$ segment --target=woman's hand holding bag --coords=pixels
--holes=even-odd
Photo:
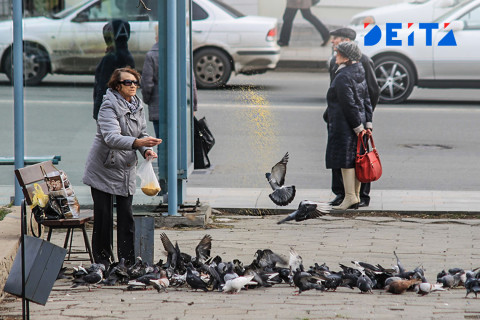
[[[141,180],[141,189],[143,193],[149,196],[156,196],[161,190],[160,186],[152,166],[153,157],[147,157],[143,163],[138,167],[137,171],[137,175]]]

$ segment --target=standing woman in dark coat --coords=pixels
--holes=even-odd
[[[93,114],[93,118],[97,120],[100,107],[107,89],[107,84],[114,70],[128,66],[135,69],[135,65],[133,57],[128,49],[128,42],[130,35],[130,26],[127,21],[120,19],[114,19],[106,24],[103,29],[103,34],[107,47],[105,55],[97,66],[95,72],[95,80],[93,96],[94,101]]]
[[[342,42],[337,47],[336,62],[338,66],[335,77],[327,93],[328,138],[326,154],[326,168],[331,169],[341,169],[345,192],[345,198],[341,204],[332,208],[343,210],[351,208],[358,208],[360,187],[360,183],[355,174],[355,160],[357,144],[357,136],[364,131],[372,128],[372,108],[365,79],[365,73],[361,63],[357,63],[363,54],[354,42]]]

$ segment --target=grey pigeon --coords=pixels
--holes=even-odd
[[[239,277],[239,275],[235,272],[234,272],[233,268],[234,266],[232,262],[228,262],[227,265],[227,270],[224,276],[224,282],[227,282],[228,280],[232,280],[235,278]]]
[[[284,186],[286,172],[286,168],[289,157],[288,151],[279,163],[273,166],[270,173],[266,173],[265,175],[271,187],[274,191],[269,195],[270,199],[277,205],[281,206],[285,206],[292,202],[295,196],[296,191],[293,185],[288,186]]]
[[[106,267],[102,264],[91,264],[93,265],[89,268],[90,272],[87,274],[78,278],[73,279],[73,284],[72,288],[75,288],[82,285],[88,286],[89,292],[91,286],[100,283],[103,279],[103,273]]]
[[[297,210],[296,210],[283,219],[277,222],[277,224],[281,224],[293,220],[297,221],[297,222],[320,217],[328,213],[331,208],[331,206],[325,203],[316,202],[307,200],[304,200],[300,202]]]
[[[466,289],[466,294],[465,298],[471,293],[473,292],[475,294],[475,298],[477,298],[477,294],[480,293],[480,284],[479,279],[474,278],[474,277],[473,273],[469,272],[466,275],[465,287]]]
[[[359,277],[358,278],[357,283],[357,287],[360,289],[361,293],[372,293],[373,283],[371,279],[367,276],[364,274],[363,274]]]
[[[301,270],[304,268],[302,266],[299,268],[297,268],[295,272],[293,277],[293,281],[295,285],[298,289],[298,293],[295,295],[298,295],[305,291],[313,289],[324,291],[325,289],[321,283],[320,284],[321,279],[317,277],[315,277],[310,274]]]
[[[206,292],[208,291],[207,286],[207,285],[198,275],[194,274],[192,269],[189,265],[187,268],[186,283],[195,290],[196,290],[200,289]]]
[[[205,261],[209,258],[210,258],[211,245],[212,237],[208,234],[204,236],[196,247],[195,252],[196,254],[195,261],[201,263],[205,263]]]

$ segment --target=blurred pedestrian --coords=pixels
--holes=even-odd
[[[163,141],[149,136],[146,131],[147,126],[142,101],[136,96],[136,91],[140,84],[140,74],[135,70],[127,67],[114,70],[108,83],[108,88],[100,108],[97,121],[97,132],[87,159],[83,181],[86,185],[90,186],[94,205],[94,222],[92,240],[92,253],[96,263],[103,263],[107,268],[113,259],[113,202],[115,196],[117,212],[117,251],[119,260],[123,257],[128,265],[134,263],[134,240],[135,228],[132,207],[133,195],[136,189],[136,181],[137,149],[144,158],[150,157],[157,158],[157,154],[151,149]]]
[[[331,169],[337,169],[341,171],[345,196],[342,203],[332,208],[344,210],[352,208],[357,208],[360,201],[360,183],[355,174],[355,160],[357,144],[357,136],[368,129],[372,129],[372,107],[365,78],[365,74],[362,64],[358,62],[361,58],[362,54],[357,45],[352,41],[338,44],[337,49],[336,61],[337,67],[334,78],[327,93],[327,110],[326,115],[327,119],[328,139],[326,153],[326,168]]]
[[[374,111],[379,99],[380,91],[375,73],[373,61],[369,57],[362,53],[360,60],[365,72],[365,76],[369,95],[372,107],[372,111]],[[336,48],[339,43],[353,41],[356,39],[356,33],[353,29],[347,28],[340,28],[330,32],[332,39],[331,41],[333,46],[334,52],[329,64],[330,80],[333,82],[338,66],[335,61],[336,59]],[[336,206],[342,202],[345,196],[345,192],[343,186],[342,175],[340,169],[332,169],[332,191],[335,195],[335,198],[329,204]],[[360,190],[360,200],[359,207],[365,207],[369,206],[370,200],[370,183],[362,183]],[[325,121],[327,121],[327,115],[324,114]]]
[[[159,55],[158,32],[158,25],[155,25],[155,40],[156,42],[148,52],[147,52],[142,72],[142,93],[143,101],[148,105],[149,115],[149,119],[153,124],[157,139],[159,136],[159,103],[160,95],[158,83],[159,67]],[[197,111],[197,90],[194,76],[192,79],[193,93],[193,112]]]
[[[310,22],[316,29],[320,34],[323,40],[321,46],[327,45],[330,37],[328,29],[325,26],[311,11],[312,4],[312,0],[287,0],[287,2],[283,17],[283,23],[278,42],[277,42],[279,46],[288,46],[290,39],[293,23],[297,10],[300,10],[303,18]]]
[[[135,68],[134,58],[128,49],[128,42],[130,35],[130,25],[127,21],[120,19],[114,19],[103,26],[103,36],[107,46],[105,55],[97,66],[95,72],[95,80],[93,96],[94,103],[93,112],[93,118],[97,120],[99,110],[104,96],[107,90],[107,84],[114,70],[128,66],[132,68]]]

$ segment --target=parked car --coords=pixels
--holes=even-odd
[[[113,18],[122,18],[129,21],[131,28],[131,36],[129,42],[129,49],[134,57],[137,69],[141,71],[146,53],[154,43],[154,26],[157,20],[155,7],[150,12],[138,5],[138,1],[126,0],[89,0],[48,17],[24,18],[24,77],[28,85],[38,85],[48,73],[61,74],[94,74],[96,66],[105,53],[105,45],[102,34],[102,29],[106,22]],[[275,68],[280,56],[280,48],[276,45],[277,31],[275,18],[252,16],[246,16],[229,6],[218,0],[194,0],[192,4],[192,27],[193,67],[199,88],[212,88],[225,85],[228,81],[232,72],[246,74],[262,73]],[[0,70],[12,80],[12,21],[0,22]],[[156,5],[156,1],[151,1],[152,7]]]
[[[384,6],[363,11],[353,16],[350,23],[350,27],[358,31],[364,30],[364,23],[383,25],[388,22],[408,22],[412,23],[425,22],[431,22],[445,13],[460,3],[467,0],[410,0],[406,2]]]
[[[408,28],[407,22],[402,24],[403,28],[397,31],[396,40],[402,40],[402,46],[387,46],[385,39],[385,29],[379,28],[384,33],[378,45],[364,46],[364,37],[374,26],[368,26],[364,33],[357,35],[357,39],[362,51],[373,59],[375,66],[375,71],[381,90],[380,101],[386,103],[400,103],[407,99],[415,86],[427,88],[480,88],[480,54],[480,43],[476,40],[480,39],[480,0],[470,0],[460,3],[442,16],[432,22],[439,24],[439,29],[433,29],[431,35],[432,46],[428,46],[426,41],[427,33],[416,24]],[[438,44],[451,30],[457,46],[439,46]],[[408,46],[408,36],[414,32],[414,46]]]

